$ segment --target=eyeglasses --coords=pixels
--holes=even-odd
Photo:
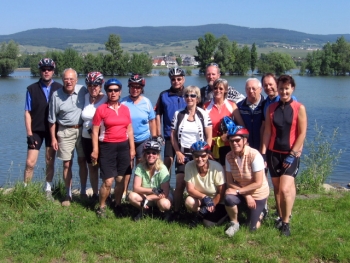
[[[179,77],[175,78],[171,78],[171,81],[178,81],[178,82],[182,81],[183,78],[182,77]]]
[[[107,92],[109,93],[116,92],[114,93],[120,92],[120,89],[108,89]]]
[[[214,87],[214,90],[218,90],[223,91],[224,89],[225,88]]]
[[[233,142],[238,143],[239,143],[242,139],[243,138],[239,138],[235,139],[231,139],[229,140],[231,143],[235,143]]]
[[[53,68],[41,68],[41,71],[44,72],[49,71],[49,72],[53,71]]]
[[[220,66],[216,63],[209,63],[209,65],[208,63],[206,67],[213,66],[218,67]]]
[[[62,79],[66,82],[69,81],[73,82],[74,81],[78,81],[76,79],[72,78],[66,78]]]
[[[133,86],[129,86],[129,88],[140,89],[142,89],[142,86],[136,85],[131,85]]]
[[[157,155],[158,153],[154,151],[148,151],[147,150],[146,155]]]
[[[88,84],[88,88],[96,88],[100,86],[99,84]]]
[[[207,158],[208,155],[206,154],[194,154],[194,157],[195,159],[202,158],[202,159]]]
[[[185,98],[192,97],[190,98],[195,98],[198,96],[195,94],[185,94],[184,96]]]

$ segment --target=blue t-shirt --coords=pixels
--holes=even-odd
[[[149,126],[149,121],[155,119],[155,113],[152,106],[151,101],[147,98],[142,96],[142,99],[136,104],[131,100],[129,96],[128,96],[121,99],[121,103],[128,107],[130,111],[132,121],[132,125],[134,134],[134,141],[139,142],[143,141],[149,138],[151,134]]]

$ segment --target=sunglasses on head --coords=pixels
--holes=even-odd
[[[231,139],[229,140],[231,143],[235,143],[233,142],[238,143],[239,143],[242,139],[243,138],[239,138],[235,139]]]
[[[146,151],[146,155],[156,155],[159,154],[155,151]]]
[[[120,92],[120,89],[108,89],[107,92],[109,93],[116,92],[114,93]]]
[[[176,78],[171,78],[171,81],[178,81],[178,82],[182,80],[182,77],[178,77]]]
[[[41,71],[44,72],[49,71],[53,71],[53,68],[41,68]]]
[[[210,63],[206,65],[208,66],[206,67],[213,66],[218,67],[220,66],[216,63]]]
[[[184,96],[185,98],[192,97],[190,98],[195,98],[198,96],[195,94],[185,94]]]

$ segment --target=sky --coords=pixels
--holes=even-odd
[[[28,30],[42,28],[90,29],[111,26],[137,27],[146,26],[187,26],[211,24],[226,24],[254,28],[275,28],[291,30],[312,34],[350,34],[350,0],[331,1],[321,0],[294,0],[289,1],[255,0],[246,1],[234,0],[219,0],[213,1],[201,0],[153,0],[149,1],[143,0],[73,0],[45,1],[33,0],[29,1],[19,0],[12,0],[1,3],[0,30],[0,35],[6,35]]]

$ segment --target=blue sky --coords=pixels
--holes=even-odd
[[[202,1],[180,0],[155,0],[151,1],[141,0],[94,0],[75,0],[43,1],[8,0],[1,4],[0,29],[0,35],[11,34],[31,29],[57,27],[55,28],[88,29],[110,26],[124,26],[128,27],[149,26],[188,26],[193,25],[216,24],[220,23],[255,28],[278,28],[298,31],[313,34],[350,34],[350,0],[331,1],[301,0],[288,1],[256,0],[247,1],[231,0]]]

